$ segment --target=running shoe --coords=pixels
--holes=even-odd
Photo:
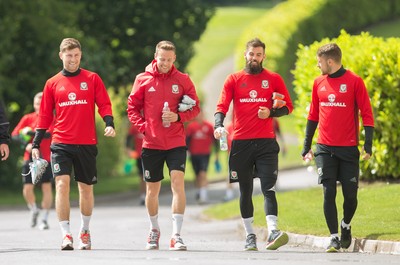
[[[347,249],[349,248],[352,242],[351,227],[348,229],[341,226],[341,231],[340,244],[342,248]]]
[[[146,246],[146,250],[157,250],[159,249],[159,245],[160,231],[156,229],[152,229],[149,234],[148,239]]]
[[[39,226],[39,229],[42,230],[48,230],[49,228],[49,226],[46,220],[42,220],[42,221]]]
[[[61,250],[71,250],[75,249],[73,247],[73,239],[71,234],[66,234],[64,237],[63,242],[62,240]]]
[[[332,237],[329,245],[326,250],[326,252],[333,253],[334,253],[339,251],[341,247],[340,242],[338,237]]]
[[[79,249],[82,250],[91,250],[91,240],[90,231],[88,230],[83,230],[85,231],[81,231],[79,238]]]
[[[187,250],[187,246],[184,244],[182,239],[179,234],[176,234],[171,238],[169,250],[181,251],[185,251]]]
[[[31,226],[32,228],[36,226],[37,224],[37,219],[39,214],[39,210],[35,210],[37,211],[31,211]]]
[[[247,235],[246,239],[246,243],[244,249],[246,251],[258,251],[257,245],[256,242],[256,235],[254,234],[250,234],[248,235]]]
[[[288,243],[289,239],[288,235],[286,233],[279,230],[272,230],[269,235],[267,242],[266,249],[269,250],[275,250],[284,245]]]

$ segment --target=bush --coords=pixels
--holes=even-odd
[[[311,92],[313,81],[320,73],[316,66],[316,51],[322,45],[331,42],[335,42],[341,47],[343,55],[342,64],[348,69],[356,73],[363,78],[370,96],[375,120],[375,130],[373,144],[373,155],[370,161],[361,161],[361,178],[370,180],[379,179],[400,178],[400,168],[397,163],[400,159],[400,133],[399,126],[400,116],[399,112],[400,100],[399,90],[400,86],[400,38],[385,39],[372,36],[366,32],[356,36],[350,35],[343,30],[338,38],[332,40],[326,39],[308,46],[300,45],[297,55],[296,68],[292,71],[295,79],[293,83],[297,97],[296,106],[294,114],[297,118],[298,126],[304,138],[306,119],[311,98]],[[364,135],[360,134],[360,148],[364,142]],[[362,126],[360,126],[362,134],[364,132]]]
[[[267,67],[281,74],[285,80],[287,85],[291,83],[292,78],[290,71],[294,66],[296,60],[295,53],[299,44],[308,45],[315,41],[327,37],[331,38],[336,37],[340,34],[340,30],[343,29],[351,33],[360,32],[361,28],[386,20],[392,19],[400,16],[400,0],[383,0],[379,1],[373,0],[310,0],[306,1],[300,0],[289,0],[279,4],[266,13],[263,17],[253,23],[242,35],[238,42],[236,51],[237,57],[236,64],[237,68],[242,68],[244,64],[243,52],[245,43],[254,37],[258,37],[266,43],[267,49],[267,58],[266,63]]]

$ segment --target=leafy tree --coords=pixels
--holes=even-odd
[[[79,26],[85,36],[85,40],[95,40],[95,43],[87,43],[91,47],[86,54],[88,58],[88,64],[93,66],[101,75],[107,84],[112,84],[115,88],[132,83],[136,74],[143,71],[145,67],[153,58],[155,44],[164,39],[174,42],[177,48],[177,59],[178,67],[183,70],[193,54],[193,43],[199,39],[214,11],[212,7],[196,0],[181,0],[159,1],[133,0],[114,1],[100,0],[96,1],[86,0],[73,0],[73,2],[85,5],[79,15]]]

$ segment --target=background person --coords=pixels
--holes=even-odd
[[[95,121],[95,110],[97,105],[98,112],[105,122],[104,136],[109,137],[115,136],[111,102],[102,80],[96,73],[80,68],[82,53],[81,46],[78,40],[71,38],[66,38],[61,41],[59,56],[63,63],[63,70],[47,80],[43,92],[43,96],[40,108],[38,124],[32,147],[32,158],[38,158],[40,154],[39,150],[40,144],[46,131],[55,118],[51,149],[51,161],[53,174],[55,179],[56,193],[55,206],[63,239],[60,250],[73,250],[73,239],[70,229],[70,185],[72,169],[73,168],[79,191],[79,203],[81,215],[81,224],[79,236],[79,249],[86,250],[91,250],[91,239],[89,227],[94,205],[93,185],[97,183],[98,179],[96,164],[97,148],[97,139]]]
[[[199,112],[199,102],[194,85],[188,75],[182,73],[174,67],[174,63],[176,59],[176,47],[171,41],[162,41],[157,44],[153,61],[147,66],[145,71],[137,76],[134,82],[131,94],[128,98],[128,118],[139,131],[145,135],[143,143],[142,158],[144,177],[146,184],[146,205],[150,222],[150,230],[146,249],[159,249],[160,228],[158,221],[159,195],[161,187],[161,181],[164,177],[163,173],[164,163],[167,164],[171,180],[171,188],[173,196],[172,203],[172,233],[169,250],[186,250],[187,248],[181,237],[181,231],[186,203],[186,198],[184,184],[184,178],[186,166],[186,151],[185,132],[183,123],[193,119]],[[195,106],[183,112],[178,112],[178,107],[185,95],[195,100]],[[162,111],[166,101],[171,111]],[[169,127],[164,127],[162,123],[169,123]]]
[[[187,125],[186,130],[186,141],[188,148],[189,153],[192,166],[195,173],[196,199],[198,203],[203,204],[207,203],[208,199],[208,195],[207,186],[208,188],[207,172],[212,151],[213,147],[215,148],[216,152],[217,160],[218,158],[218,147],[219,149],[218,141],[215,140],[213,133],[214,129],[212,123],[208,122],[204,117],[204,113],[201,111],[197,117]]]
[[[2,103],[0,101],[0,149],[1,161],[6,161],[9,155],[9,146],[10,136],[8,132],[9,130],[9,123],[6,117],[4,107]]]
[[[144,180],[143,179],[143,170],[141,156],[142,150],[142,146],[144,135],[138,131],[138,130],[135,126],[131,125],[126,140],[127,154],[131,159],[135,159],[135,164],[137,168],[137,172],[140,179],[139,185],[140,199],[140,205],[145,205],[146,188],[146,184]]]
[[[36,198],[34,188],[35,186],[32,182],[32,177],[30,173],[29,163],[32,162],[31,151],[32,153],[32,140],[35,133],[34,128],[36,128],[38,119],[39,111],[43,93],[39,92],[34,97],[33,102],[34,112],[24,115],[12,132],[12,139],[20,142],[24,150],[22,173],[23,187],[23,195],[28,207],[30,211],[30,225],[32,228],[36,226],[39,214],[41,211],[41,221],[39,225],[39,230],[44,230],[49,229],[48,220],[49,212],[52,206],[53,197],[52,190],[52,181],[53,179],[50,162],[50,149],[52,125],[50,128],[45,134],[41,146],[40,151],[42,158],[49,162],[49,164],[38,185],[40,185],[42,191],[41,210],[38,209],[36,202]]]
[[[245,69],[230,75],[226,79],[217,104],[215,116],[215,137],[219,139],[224,128],[223,122],[231,102],[233,101],[233,110],[234,128],[232,146],[229,156],[229,164],[230,182],[238,182],[240,191],[240,211],[246,234],[245,250],[257,250],[256,237],[253,227],[254,217],[254,208],[252,199],[253,191],[253,177],[259,177],[264,198],[264,208],[268,230],[267,249],[275,250],[288,242],[288,235],[278,229],[278,206],[275,191],[275,187],[278,175],[278,158],[279,148],[273,128],[273,118],[289,114],[294,109],[287,89],[281,76],[273,72],[263,68],[262,64],[265,58],[265,45],[260,39],[256,38],[249,41],[246,45],[244,56],[246,60],[246,65]],[[286,102],[284,106],[276,107],[273,98],[274,92],[282,94]]]
[[[303,159],[312,159],[313,155],[311,148],[312,141],[317,125],[319,129],[315,155],[315,160],[319,177],[319,183],[323,185],[324,197],[323,208],[326,222],[332,238],[326,252],[336,252],[343,248],[348,248],[352,240],[350,223],[356,211],[358,202],[357,197],[359,174],[359,161],[360,153],[358,149],[359,129],[359,112],[361,115],[365,133],[365,143],[362,151],[364,160],[369,159],[372,154],[372,144],[374,121],[370,99],[363,80],[351,71],[345,69],[341,63],[342,53],[338,45],[333,42],[320,47],[317,52],[318,67],[321,71],[321,75],[314,80],[310,109],[308,114],[304,145],[302,152]],[[340,224],[341,230],[340,241],[338,231],[338,216],[336,203],[337,181],[341,183],[344,200],[343,207],[343,218]]]

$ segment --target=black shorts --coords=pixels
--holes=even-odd
[[[97,183],[97,178],[96,157],[98,153],[97,146],[95,145],[81,145],[59,144],[52,144],[50,148],[52,152],[51,158],[52,169],[54,177],[62,175],[71,175],[73,167],[74,171],[74,180],[90,185]]]
[[[355,183],[358,183],[359,175],[359,160],[360,154],[359,150],[357,146],[346,146],[342,147],[322,145],[317,143],[316,152],[314,153],[319,179],[318,181],[320,185],[324,179],[333,179],[342,182],[347,181]]]
[[[169,170],[169,174],[173,170],[177,170],[185,172],[186,162],[186,147],[178,147],[172,149],[166,150],[162,150],[143,148],[141,157],[143,166],[144,178],[145,182],[156,182],[161,181],[164,177],[163,172],[164,166],[165,161]]]
[[[244,182],[253,181],[253,177],[265,178],[272,183],[276,183],[278,168],[278,156],[280,149],[276,139],[272,138],[267,138],[265,139],[233,140],[231,151],[229,157],[229,179],[230,183],[237,182]]]
[[[197,175],[202,171],[203,171],[207,172],[208,167],[210,158],[210,155],[208,154],[204,155],[191,155],[191,161],[193,169],[196,175]]]
[[[138,171],[138,175],[141,176],[143,176],[143,167],[141,158],[140,157],[136,159],[136,166]]]
[[[32,184],[32,177],[30,173],[28,175],[28,172],[30,172],[29,163],[33,161],[28,161],[24,161],[22,168],[22,172],[23,176],[22,175],[22,180],[24,184]],[[53,175],[51,169],[50,162],[49,164],[46,168],[46,170],[41,179],[39,182],[40,183],[48,183],[52,181],[53,179]]]

